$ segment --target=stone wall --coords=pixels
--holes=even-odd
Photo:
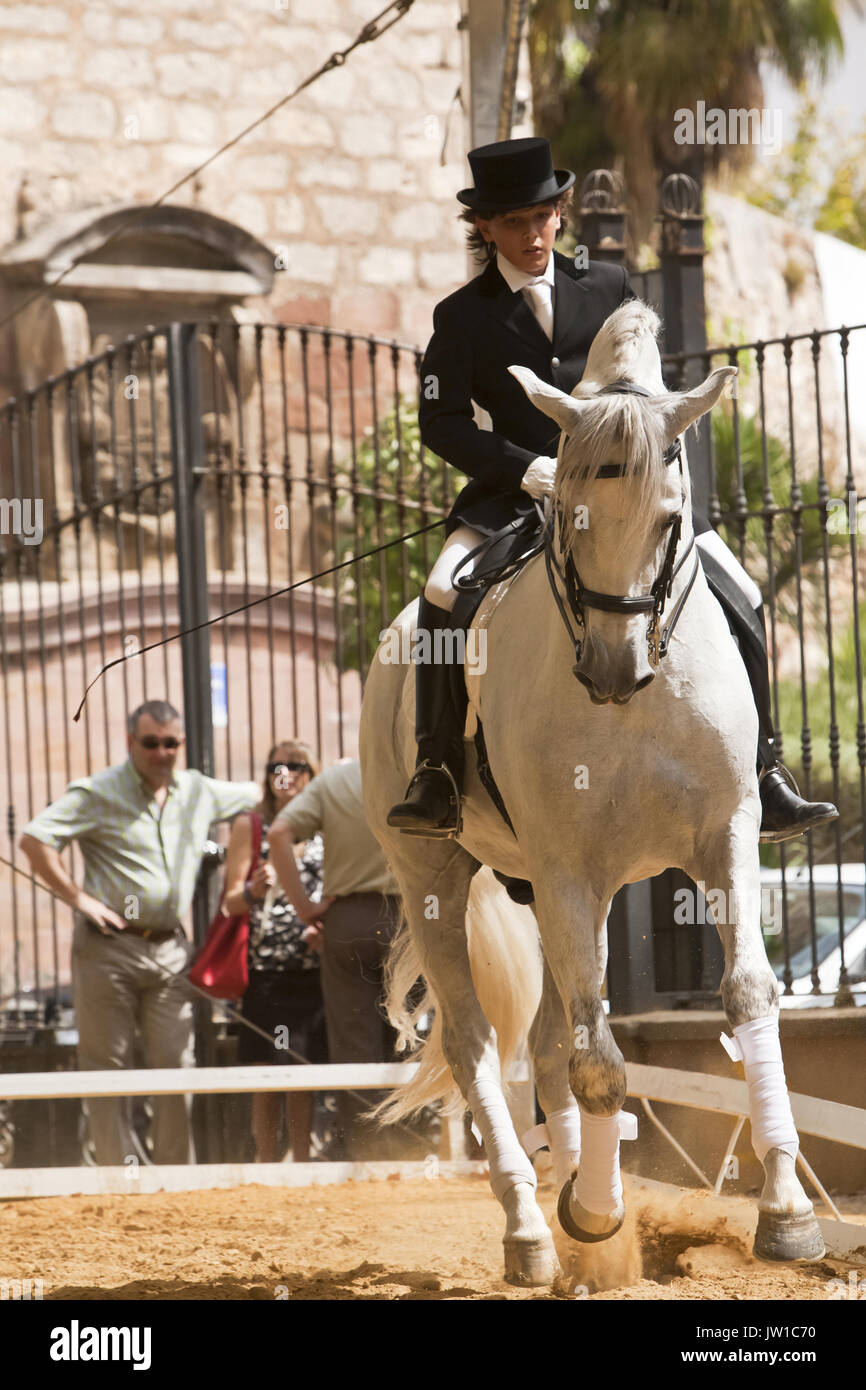
[[[720,191],[710,190],[706,197],[708,254],[704,265],[709,343],[774,339],[865,323],[866,311],[866,253],[791,223]],[[818,379],[820,386],[820,437],[824,466],[833,495],[840,496],[848,466],[840,336],[831,334],[818,340]],[[795,445],[802,476],[816,476],[819,438],[815,364],[811,341],[799,341],[791,347],[791,371],[795,424]],[[855,363],[866,363],[866,328],[852,334],[849,345],[849,421],[853,468],[861,493],[866,487],[866,418],[855,373]],[[768,431],[787,443],[789,428],[784,346],[772,345],[765,354],[765,415]],[[757,412],[761,399],[754,355],[744,356],[748,378],[742,386],[748,410]],[[835,291],[836,261],[851,283],[852,296],[844,304]],[[859,266],[859,281],[851,263]]]
[[[793,460],[798,481],[815,480],[822,466],[831,499],[844,499],[849,462],[860,497],[866,495],[866,405],[860,383],[866,364],[866,327],[854,327],[866,323],[866,252],[792,223],[715,189],[706,197],[708,254],[704,263],[709,344],[781,339],[849,325],[847,411],[841,335],[832,331],[814,339],[801,337],[790,345],[790,403],[784,343],[771,343],[763,353],[763,402],[766,433],[781,442],[785,457]],[[823,576],[805,594],[806,669],[811,679],[827,665]],[[832,553],[829,587],[833,631],[838,635],[851,623],[853,589],[848,545]],[[761,376],[755,351],[744,351],[739,357],[738,396],[741,415],[761,420]],[[779,673],[794,678],[800,671],[799,638],[791,625],[777,632]],[[765,593],[769,592],[764,562],[754,553],[746,560]],[[790,522],[784,517],[778,522],[783,539],[790,535]],[[786,605],[793,614],[794,588],[789,582]],[[860,569],[859,596],[866,599],[866,578]]]
[[[464,183],[464,120],[458,97],[462,66],[458,0],[418,0],[413,9],[380,39],[356,49],[342,68],[332,70],[171,197],[234,221],[270,246],[285,265],[267,313],[286,320],[308,321],[426,341],[433,304],[464,279],[465,261],[452,195]],[[69,208],[154,200],[318,68],[333,50],[345,47],[381,7],[369,0],[277,0],[242,6],[218,0],[204,14],[195,0],[152,0],[145,13],[129,0],[106,4],[10,4],[0,8],[0,176],[0,242],[7,242]]]

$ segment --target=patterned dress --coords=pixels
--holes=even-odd
[[[251,1029],[240,1027],[237,1058],[239,1065],[270,1064],[298,1064],[297,1053],[311,1062],[326,1062],[328,1058],[319,954],[309,949],[302,938],[305,928],[278,883],[250,907],[249,986],[243,998],[242,1011],[244,1017],[275,1039],[273,1044]],[[306,841],[301,858],[295,859],[305,891],[314,902],[322,899],[323,840],[319,834]],[[268,856],[267,825],[263,823],[260,862],[266,862]],[[275,1041],[287,1032],[291,1053]]]
[[[320,969],[320,954],[309,950],[302,937],[307,925],[299,921],[290,902],[278,883],[249,908],[250,934],[248,961],[250,971],[307,971]],[[318,834],[306,842],[302,858],[296,860],[303,888],[311,900],[320,901],[322,893],[323,840]],[[263,824],[260,862],[267,862],[269,850],[267,838],[268,826]]]

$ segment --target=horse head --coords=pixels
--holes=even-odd
[[[591,345],[583,378],[570,396],[538,378],[529,368],[509,367],[533,403],[561,427],[551,522],[562,590],[582,631],[576,646],[575,676],[585,685],[594,703],[626,703],[652,680],[667,643],[659,624],[667,602],[686,582],[693,569],[683,563],[693,549],[690,476],[678,440],[686,428],[711,409],[737,368],[717,368],[698,386],[682,393],[665,390],[656,338],[659,322],[652,308],[632,300],[609,316]]]

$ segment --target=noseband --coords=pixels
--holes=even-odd
[[[575,676],[582,652],[586,626],[584,609],[589,608],[632,616],[637,613],[651,613],[646,634],[650,664],[656,669],[661,658],[666,655],[674,629],[696,578],[699,562],[697,551],[692,573],[665,629],[660,633],[659,624],[675,578],[694,547],[694,534],[681,558],[674,564],[682,527],[682,511],[676,516],[670,526],[671,532],[662,566],[648,594],[634,596],[613,595],[589,589],[582,584],[568,547],[561,543],[564,530],[561,506],[555,504],[544,521],[544,551],[548,580],[575,651]],[[630,394],[648,397],[654,394],[635,383],[622,379],[605,386],[598,394]],[[681,443],[678,437],[664,452],[663,460],[667,467],[678,460],[681,478],[683,474]],[[624,464],[603,464],[595,476],[601,478],[625,477],[626,468]],[[575,633],[554,579],[554,569],[562,583],[571,615],[584,633],[584,638]],[[553,551],[557,530],[565,557],[561,568]]]

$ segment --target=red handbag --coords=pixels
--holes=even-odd
[[[187,975],[191,982],[214,999],[229,1000],[238,998],[244,994],[249,985],[248,958],[249,932],[249,915],[231,916],[225,913],[221,901],[219,911],[210,925],[204,943]],[[262,822],[259,816],[252,812],[252,858],[248,877],[252,876],[258,866],[262,837]]]

